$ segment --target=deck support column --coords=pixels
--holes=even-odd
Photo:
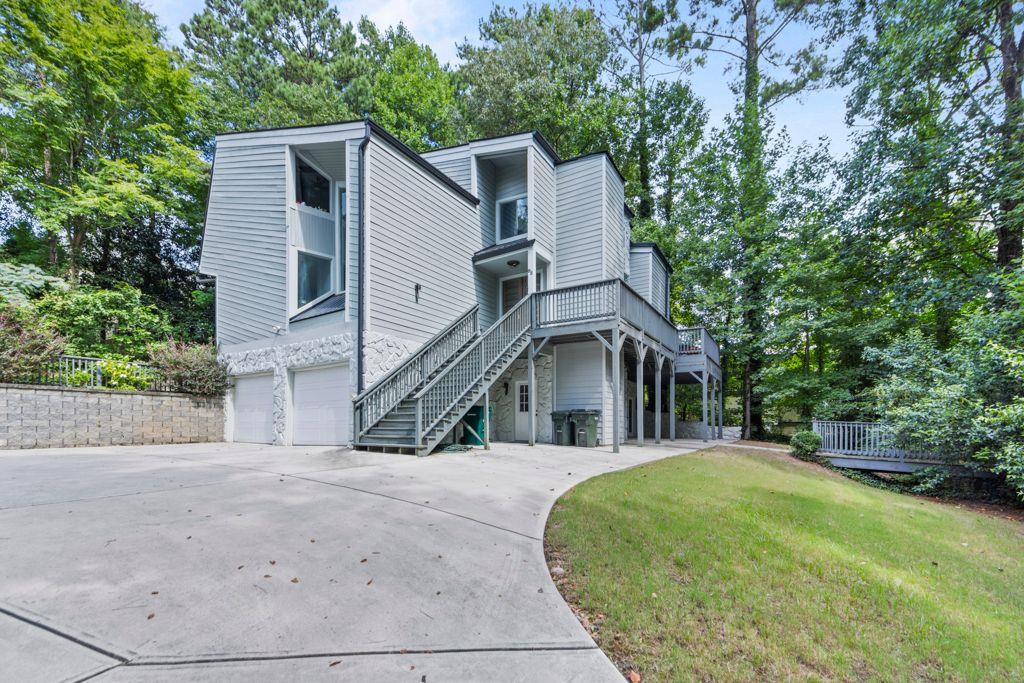
[[[655,351],[656,370],[655,375],[655,408],[654,439],[656,444],[661,444],[662,428],[662,394],[661,389],[663,364],[665,357],[660,352]]]
[[[719,397],[718,412],[718,439],[723,439],[724,435],[724,384],[719,380],[719,392],[718,399]]]
[[[527,370],[528,392],[528,427],[529,437],[528,442],[530,446],[534,446],[536,442],[536,391],[534,342],[531,340],[527,348],[527,352],[528,366]]]
[[[484,450],[490,450],[490,435],[491,431],[489,397],[490,389],[488,388],[484,393],[483,405],[484,417],[484,433],[483,437],[484,445]]]
[[[705,361],[704,369],[701,380],[702,388],[702,415],[703,441],[707,441],[710,435],[710,431],[708,411],[708,368]]]
[[[674,367],[670,367],[670,373],[669,396],[669,439],[673,441],[676,439],[676,415],[675,404],[676,394],[675,371]]]
[[[717,419],[717,405],[718,385],[716,380],[712,375],[711,380],[711,391],[709,407],[709,413],[710,417],[709,424],[709,429],[710,437],[713,441],[715,439]]]
[[[643,364],[648,348],[642,341],[634,340],[634,346],[637,354],[636,369],[636,419],[637,441],[638,446],[642,446],[644,439],[644,381]]]
[[[620,339],[621,333],[617,326],[612,331],[611,357],[612,367],[612,378],[613,412],[612,437],[613,453],[619,453],[621,442],[621,428],[623,404],[624,397],[621,388],[622,355]]]

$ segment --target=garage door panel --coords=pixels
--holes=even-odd
[[[233,404],[233,441],[248,443],[273,443],[273,375],[260,375],[238,377],[235,382]]]
[[[349,369],[346,365],[297,371],[293,374],[293,442],[297,445],[344,445],[350,441],[351,411],[351,397]]]

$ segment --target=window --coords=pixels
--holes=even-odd
[[[518,236],[527,234],[528,214],[528,204],[526,196],[498,202],[497,216],[498,220],[498,241],[507,240]]]
[[[298,307],[300,308],[322,297],[330,292],[331,286],[331,259],[304,252],[299,250],[297,259],[298,275]]]
[[[300,204],[328,213],[330,212],[330,180],[300,158],[296,158],[296,201]]]
[[[527,384],[520,384],[518,387],[518,412],[529,413],[529,388]]]

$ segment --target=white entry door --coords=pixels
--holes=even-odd
[[[529,384],[526,382],[516,382],[515,409],[515,440],[520,441],[529,441]]]
[[[237,442],[256,443],[273,443],[273,375],[267,374],[238,377],[235,382],[232,407],[233,413],[233,440]]]
[[[352,410],[349,369],[346,364],[321,368],[314,368],[295,371],[293,377],[293,433],[292,442],[296,445],[345,445],[351,440],[351,420]]]

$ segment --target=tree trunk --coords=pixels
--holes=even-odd
[[[1008,167],[1012,162],[1019,162],[1018,156],[1022,147],[1024,133],[1021,129],[1023,122],[1021,81],[1024,68],[1024,44],[1018,43],[1014,28],[1014,9],[1012,0],[1005,0],[997,7],[1000,36],[1001,75],[1000,80],[1003,91],[1004,108],[1003,139],[1004,161]],[[1004,269],[1012,268],[1021,259],[1024,230],[1021,218],[1016,215],[1021,203],[1021,187],[1019,182],[1003,182],[1003,196],[999,202],[999,209],[996,227],[997,245],[997,264]],[[1019,170],[1015,175],[1018,180],[1024,180]]]

